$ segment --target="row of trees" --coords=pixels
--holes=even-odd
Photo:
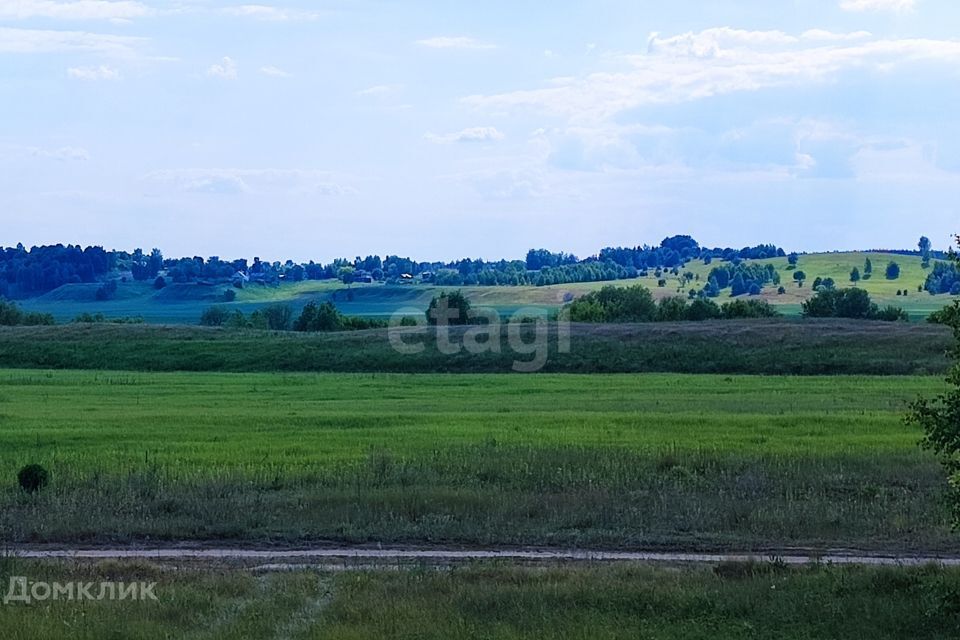
[[[617,247],[602,249],[597,258],[602,261],[610,261],[624,267],[637,269],[639,271],[680,267],[693,260],[700,259],[708,264],[714,260],[722,260],[730,262],[740,260],[782,257],[786,253],[780,248],[771,244],[758,245],[754,247],[745,247],[741,249],[727,248],[702,248],[697,241],[690,236],[680,235],[666,238],[657,247],[643,246],[632,248]]]
[[[933,266],[932,270],[927,276],[923,289],[932,294],[943,294],[960,295],[960,270],[955,262],[943,262],[937,261]]]
[[[43,294],[69,283],[93,283],[113,269],[115,265],[114,253],[105,251],[102,247],[88,247],[84,249],[73,245],[60,245],[37,247],[26,250],[21,243],[14,248],[0,249],[0,297],[10,299],[25,298]]]
[[[641,285],[622,287],[608,285],[598,291],[592,292],[570,303],[566,309],[569,319],[575,322],[606,323],[676,321],[701,321],[713,319],[756,318],[774,317],[780,314],[768,302],[761,300],[738,300],[720,305],[702,296],[691,301],[679,296],[666,297],[656,302],[649,290]]]
[[[0,326],[30,326],[51,325],[55,324],[53,316],[49,314],[29,313],[22,310],[16,303],[0,298]]]
[[[213,306],[204,310],[199,323],[204,326],[238,329],[256,329],[261,330],[310,332],[352,330],[385,327],[387,323],[381,320],[344,316],[331,301],[321,303],[311,302],[304,306],[299,316],[295,320],[293,310],[289,305],[281,304],[270,305],[254,311],[248,315],[239,310],[231,310],[222,306]]]
[[[868,293],[864,289],[854,288],[838,289],[821,287],[814,296],[802,303],[802,312],[804,317],[823,318],[837,318],[870,319],[892,321],[906,321],[910,319],[901,307],[890,306],[880,309],[876,304],[872,303]]]
[[[772,264],[761,265],[738,262],[728,264],[712,268],[708,276],[708,282],[702,291],[706,297],[716,297],[720,295],[721,291],[729,287],[734,297],[746,294],[758,295],[766,284],[780,285],[781,280],[780,275]]]

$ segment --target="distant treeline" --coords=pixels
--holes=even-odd
[[[466,258],[450,262],[420,261],[394,255],[337,259],[329,263],[266,262],[259,258],[224,260],[218,256],[202,257],[165,258],[160,250],[108,251],[100,247],[65,245],[0,249],[0,298],[26,298],[46,293],[66,284],[94,283],[107,280],[109,275],[154,283],[158,289],[170,283],[232,282],[239,287],[251,283],[274,285],[284,281],[339,279],[348,284],[355,282],[402,282],[414,279],[443,286],[545,285],[626,279],[667,270],[675,274],[690,260],[737,262],[741,260],[785,256],[784,250],[771,244],[740,248],[703,248],[692,237],[680,235],[664,239],[658,246],[610,247],[584,259],[571,254],[531,248],[524,260],[487,260]],[[102,296],[109,299],[111,292],[104,290]]]
[[[73,245],[62,245],[33,247],[29,251],[19,244],[14,248],[0,248],[0,298],[24,298],[45,293],[68,283],[93,283],[111,271],[116,265],[115,253],[106,251],[101,247],[88,247],[84,249]]]

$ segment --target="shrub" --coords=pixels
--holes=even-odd
[[[821,288],[813,297],[802,303],[803,317],[832,318],[870,319],[889,321],[907,320],[909,316],[899,307],[889,306],[881,310],[871,302],[869,295],[865,290],[853,288],[843,289],[827,289]]]
[[[889,280],[896,280],[900,275],[900,269],[899,265],[895,262],[891,262],[887,266],[885,272],[886,278]]]
[[[30,464],[20,469],[17,475],[19,485],[21,489],[29,493],[34,493],[44,488],[49,483],[49,473],[45,468],[37,464]]]
[[[0,326],[15,326],[19,325],[28,326],[51,325],[55,324],[54,318],[51,314],[29,313],[24,313],[18,305],[0,298]]]
[[[237,295],[235,289],[226,289],[223,293],[223,300],[226,302],[231,302],[235,301]]]
[[[267,326],[270,330],[281,331],[289,330],[292,322],[292,310],[288,305],[280,304],[276,304],[265,307],[261,311],[266,320]]]
[[[778,311],[768,302],[764,300],[738,300],[733,302],[725,303],[721,308],[722,318],[727,319],[771,318],[780,315]]]
[[[701,298],[693,301],[686,310],[686,319],[692,321],[703,321],[713,319],[719,319],[722,315],[720,306],[711,300]]]
[[[686,300],[680,297],[672,296],[660,300],[658,305],[657,316],[657,321],[680,321],[685,319],[687,314],[687,304]]]
[[[95,294],[96,301],[106,301],[114,298],[118,288],[117,281],[115,280],[110,280],[99,287]]]
[[[938,311],[933,312],[927,319],[928,323],[941,324],[960,329],[960,306],[955,304],[945,307]]]
[[[909,321],[909,316],[901,307],[897,307],[892,305],[888,305],[882,309],[876,310],[871,314],[871,319],[894,322],[897,321]]]
[[[314,302],[308,303],[303,309],[299,317],[294,324],[294,330],[302,332],[333,331],[338,331],[343,328],[344,318],[335,305],[329,300],[319,305]]]
[[[200,324],[204,326],[223,326],[228,319],[230,314],[227,310],[222,307],[216,306],[205,309],[201,315]]]
[[[449,294],[442,292],[439,297],[436,296],[432,298],[426,313],[428,324],[437,325],[439,316],[443,315],[446,323],[450,325],[469,325],[471,304],[461,291],[457,290]]]
[[[592,292],[571,303],[569,310],[570,320],[576,322],[649,322],[657,319],[658,308],[649,290],[641,285],[622,287],[607,285],[598,291]]]
[[[160,290],[166,287],[167,285],[165,280],[162,276],[158,276],[154,281],[153,286],[155,290]]]

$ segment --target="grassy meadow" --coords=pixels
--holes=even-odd
[[[542,371],[557,373],[599,373],[654,372],[822,375],[826,374],[864,374],[891,375],[944,373],[949,363],[944,354],[953,340],[949,329],[940,325],[841,320],[755,320],[601,325],[576,323],[569,328],[569,349],[561,353],[558,326],[551,322],[539,347],[532,326],[522,327],[520,337],[544,356]],[[510,345],[510,330],[505,324],[500,327],[500,351],[444,353],[438,348],[437,335],[429,330],[403,339],[424,345],[418,354],[403,354],[394,349],[387,329],[313,334],[175,326],[81,324],[49,327],[0,327],[0,367],[151,371],[274,372],[328,371],[332,372],[459,373],[510,373],[517,362],[532,362],[538,354],[518,355]],[[450,328],[450,342],[461,346],[467,328]]]
[[[918,437],[900,418],[910,399],[942,389],[941,380],[926,376],[769,377],[708,375],[474,375],[126,373],[11,370],[0,372],[0,492],[0,539],[11,542],[103,542],[157,540],[276,542],[332,541],[437,544],[580,546],[602,548],[767,549],[799,546],[941,551],[957,550],[947,524],[943,475],[932,456],[916,448]],[[35,461],[52,470],[52,485],[37,495],[23,494],[15,485],[16,469]]]
[[[649,288],[658,297],[687,294],[687,286],[674,276],[666,275],[666,286],[661,287],[652,271],[646,278],[609,282],[572,283],[563,285],[504,287],[485,286],[441,287],[419,284],[411,285],[357,284],[348,287],[337,281],[312,281],[284,284],[274,287],[251,285],[236,291],[236,300],[225,303],[223,295],[230,285],[171,284],[159,292],[146,282],[120,282],[115,300],[96,301],[97,284],[68,284],[40,297],[21,301],[26,310],[52,314],[59,322],[69,322],[82,313],[101,313],[110,318],[140,317],[149,323],[196,324],[205,308],[217,304],[247,313],[274,303],[289,304],[296,313],[308,302],[333,301],[346,316],[388,317],[396,313],[418,315],[426,310],[431,298],[444,290],[460,288],[474,305],[494,308],[503,315],[527,306],[557,310],[570,299],[611,284],[622,286],[639,283]],[[882,306],[892,304],[903,307],[914,321],[922,321],[932,312],[948,304],[953,298],[945,295],[932,296],[916,289],[927,279],[919,257],[875,252],[839,252],[801,255],[797,267],[809,277],[802,288],[794,282],[786,257],[747,262],[772,263],[781,274],[786,293],[778,296],[776,287],[767,287],[761,297],[777,305],[786,316],[799,316],[802,302],[813,294],[811,286],[816,277],[833,277],[838,287],[852,286],[849,280],[850,270],[856,266],[862,271],[867,257],[873,261],[873,277],[858,283]],[[691,285],[699,290],[706,283],[710,270],[719,263],[704,265],[702,261],[693,261],[683,268],[700,278]],[[901,276],[896,280],[886,280],[884,270],[890,260],[901,266]],[[896,296],[897,290],[908,290],[909,296]]]
[[[158,601],[49,601],[33,605],[14,604],[0,608],[0,626],[9,640],[62,637],[159,639],[174,638],[241,638],[344,639],[388,638],[513,640],[524,639],[737,639],[776,638],[785,639],[834,638],[953,639],[960,624],[960,571],[934,568],[898,569],[811,566],[804,568],[735,564],[710,568],[636,567],[617,565],[527,567],[482,563],[450,569],[412,568],[346,571],[302,570],[274,573],[253,573],[226,567],[170,567],[140,563],[48,563],[7,561],[0,571],[4,584],[9,575],[24,575],[35,581],[155,581]]]

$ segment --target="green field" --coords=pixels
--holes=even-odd
[[[942,388],[941,380],[928,377],[772,377],[659,375],[497,375],[167,374],[14,370],[0,373],[0,497],[0,538],[9,542],[166,540],[311,541],[588,546],[611,548],[765,548],[846,546],[868,549],[957,550],[947,525],[943,475],[933,457],[917,449],[918,435],[901,423],[907,401]],[[51,469],[54,483],[38,496],[25,495],[14,485],[16,469],[35,461]]]
[[[551,322],[539,346],[532,326],[522,327],[521,340],[544,356],[542,372],[568,373],[659,372],[781,374],[925,374],[945,372],[949,362],[944,356],[952,341],[950,329],[940,325],[841,320],[772,320],[759,320],[601,325],[593,324],[571,325],[568,350],[560,351],[559,327]],[[400,353],[392,346],[387,329],[313,334],[143,325],[82,324],[50,327],[0,327],[0,367],[118,370],[251,372],[308,371],[427,373],[438,372],[477,373],[512,372],[516,363],[534,361],[538,353],[519,354],[511,346],[509,327],[500,326],[500,351],[444,353],[438,347],[437,334],[428,330],[409,338],[425,347],[419,354]],[[467,328],[451,328],[450,343],[461,345]]]
[[[146,640],[174,638],[272,638],[365,640],[369,638],[467,639],[500,640],[660,638],[690,640],[838,638],[953,639],[960,624],[960,571],[931,568],[889,569],[814,567],[790,570],[774,566],[729,565],[690,569],[612,566],[526,568],[483,564],[449,570],[415,569],[337,572],[304,570],[275,573],[252,573],[229,568],[164,567],[140,563],[71,564],[7,562],[0,570],[4,585],[10,575],[29,576],[32,581],[155,582],[156,602],[104,601],[56,601],[30,605],[14,604],[0,608],[0,626],[8,640],[47,638],[136,638]]]
[[[425,312],[431,298],[444,289],[428,285],[355,284],[347,287],[338,281],[310,281],[270,287],[253,284],[238,292],[235,302],[223,303],[223,292],[233,287],[223,285],[174,284],[158,292],[148,283],[128,282],[120,284],[115,300],[95,301],[96,284],[66,285],[41,297],[21,301],[26,310],[52,314],[58,321],[66,322],[83,313],[101,313],[110,318],[139,317],[153,323],[196,324],[205,308],[217,304],[247,313],[272,303],[290,304],[297,313],[309,301],[333,301],[345,315],[387,317],[399,312],[413,315]],[[754,261],[762,264],[773,263],[781,275],[787,293],[778,296],[776,287],[767,287],[761,297],[779,306],[785,315],[799,316],[801,302],[813,294],[811,284],[816,277],[833,277],[838,287],[852,286],[848,277],[854,265],[863,271],[865,258],[870,257],[874,266],[873,278],[857,283],[881,305],[893,304],[902,307],[918,322],[954,299],[945,295],[934,296],[916,290],[927,278],[919,257],[884,253],[840,252],[801,255],[797,267],[809,277],[804,287],[798,287],[787,269],[787,258]],[[490,307],[505,315],[531,305],[555,311],[570,299],[609,284],[625,285],[639,282],[652,290],[657,297],[687,294],[687,287],[675,276],[666,275],[667,285],[659,288],[657,278],[652,272],[648,277],[630,281],[578,283],[540,287],[529,286],[511,287],[460,287],[474,305]],[[702,289],[711,269],[719,263],[705,265],[700,261],[693,261],[684,268],[700,278],[691,286]],[[901,266],[901,275],[896,281],[885,280],[884,269],[891,260]],[[908,297],[896,296],[896,290],[908,290]]]

